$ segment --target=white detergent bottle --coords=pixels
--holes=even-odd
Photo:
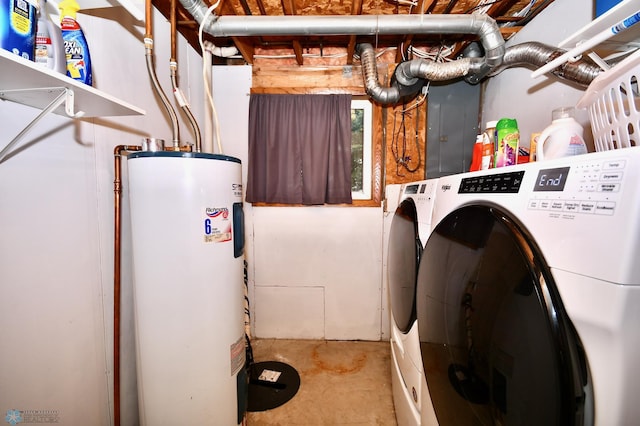
[[[574,118],[575,111],[573,107],[564,107],[553,110],[552,115],[552,122],[548,127],[543,130],[538,139],[537,150],[537,161],[587,153],[587,148],[583,138],[584,133],[583,128]]]
[[[49,13],[47,0],[39,0],[38,5],[38,19],[37,23],[35,49],[35,61],[36,63],[66,75],[67,63],[62,35],[61,28],[55,24]]]

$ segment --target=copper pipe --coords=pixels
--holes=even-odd
[[[142,148],[138,146],[119,145],[114,148],[114,253],[114,307],[113,320],[114,324],[113,345],[113,373],[114,389],[113,393],[114,403],[114,426],[120,426],[120,339],[121,273],[121,206],[120,204],[122,191],[121,186],[121,160],[123,151],[138,151]]]
[[[177,115],[170,103],[159,82],[155,70],[153,52],[152,16],[152,0],[145,0],[145,31],[146,33],[144,38],[145,50],[145,55],[147,70],[155,91],[162,103],[171,121],[173,137],[172,142],[174,151],[180,151],[179,141],[180,137],[179,132],[179,124]]]
[[[170,20],[171,42],[171,48],[170,61],[175,63],[177,54],[176,41],[177,26],[176,21],[176,10],[177,6],[176,4],[176,0],[171,0],[170,5]]]
[[[152,35],[152,1],[145,1],[145,38],[153,36]]]

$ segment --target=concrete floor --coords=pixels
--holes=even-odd
[[[396,426],[395,414],[393,405],[390,372],[390,353],[389,342],[336,341],[261,339],[253,339],[251,343],[255,362],[274,361],[285,363],[296,369],[300,377],[300,388],[292,399],[280,406],[266,411],[249,412],[247,418],[248,426],[341,425],[375,425]]]

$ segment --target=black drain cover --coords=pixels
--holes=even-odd
[[[292,367],[285,363],[274,361],[267,361],[252,364],[249,369],[248,410],[250,412],[266,411],[280,406],[287,402],[294,397],[300,386],[300,377],[297,371]]]

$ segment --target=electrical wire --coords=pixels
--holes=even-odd
[[[522,9],[516,13],[511,16],[518,18],[523,18],[527,16],[536,2],[536,0],[530,0],[529,4]],[[501,25],[504,27],[509,27],[521,24],[513,22],[508,22]]]
[[[416,172],[421,166],[422,158],[420,154],[420,147],[418,139],[418,132],[419,112],[418,108],[426,101],[429,92],[430,84],[428,80],[423,89],[423,96],[417,100],[414,104],[408,107],[403,105],[403,109],[394,112],[394,124],[392,133],[391,150],[396,162],[396,176],[402,176],[399,171],[401,166],[410,173]],[[413,168],[409,166],[410,156],[407,155],[407,142],[405,118],[412,110],[416,110],[417,117],[416,118],[415,131],[416,135],[415,140],[415,145],[418,158],[417,165]],[[432,59],[437,62],[443,60],[442,54],[445,46],[441,45],[438,51]],[[400,129],[396,132],[397,113],[401,113],[401,122]],[[399,145],[400,133],[402,133],[402,142],[401,153]]]
[[[419,107],[426,101],[428,94],[428,90],[430,85],[430,81],[427,81],[427,84],[428,85],[424,86],[423,90],[426,90],[422,96],[418,99],[416,101],[414,104],[405,109],[401,110],[402,114],[410,111]]]
[[[418,3],[419,2],[407,0],[388,0],[388,2],[393,4],[400,5],[407,5],[411,7],[417,7]]]
[[[216,140],[219,154],[223,153],[221,142],[219,127],[219,122],[216,108],[213,99],[211,81],[206,78],[207,73],[205,61],[203,61],[202,75],[203,77],[203,83],[205,87],[208,100],[212,109],[214,122]],[[207,9],[199,26],[198,34],[198,38],[202,53],[205,51],[205,47],[203,37],[203,30],[205,23],[209,17],[222,1],[219,0]]]
[[[412,46],[409,46],[409,49],[412,54],[420,58],[425,59],[429,59],[435,62],[450,62],[456,59],[449,56],[454,53],[458,43],[454,43],[446,46],[442,45],[434,49],[438,49],[437,53],[433,53],[433,49],[426,51],[426,50],[416,48]]]
[[[494,0],[492,1],[482,1],[475,6],[470,8],[463,12],[463,14],[467,14],[475,11],[479,11],[481,13],[485,14],[489,7],[487,6],[490,6],[494,4],[502,2],[504,0]]]
[[[410,173],[416,172],[421,166],[421,158],[419,144],[416,136],[416,150],[418,158],[417,165],[413,168],[408,165],[411,160],[411,157],[407,155],[407,140],[406,117],[410,115],[409,108],[404,108],[401,110],[394,112],[394,122],[392,134],[391,151],[396,162],[396,176],[405,176],[400,173],[400,167],[402,167]],[[400,123],[400,127],[396,133],[397,114],[401,114]],[[400,139],[402,136],[402,143],[399,147]],[[426,99],[426,94],[424,98]]]

